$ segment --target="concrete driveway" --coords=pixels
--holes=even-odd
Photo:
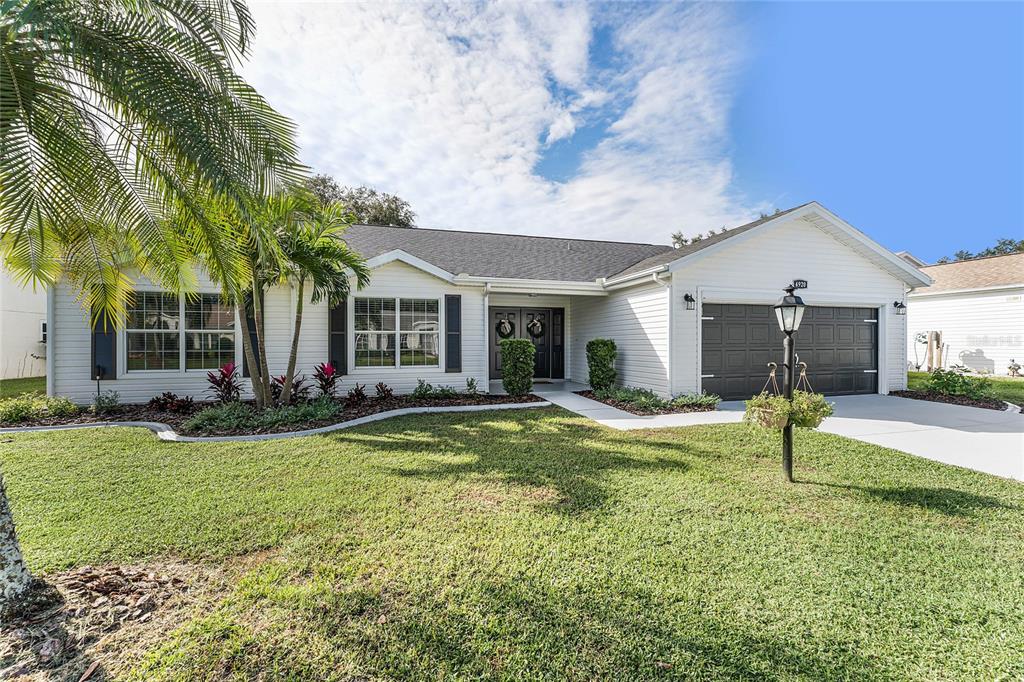
[[[835,404],[835,414],[823,423],[820,430],[895,449],[930,459],[1004,477],[1024,480],[1024,414],[1006,412],[879,395],[830,397]],[[721,409],[743,412],[742,402],[723,403]]]

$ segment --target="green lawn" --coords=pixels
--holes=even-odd
[[[41,377],[34,377],[0,380],[0,398],[17,396],[27,393],[36,392],[45,393],[46,389],[46,376]]]
[[[444,414],[395,419],[326,436],[263,443],[183,444],[159,442],[147,431],[125,429],[17,435],[0,444],[0,452],[25,552],[34,569],[52,571],[88,563],[170,557],[218,563],[249,553],[252,567],[214,609],[203,611],[135,663],[130,679],[662,679],[678,678],[875,679],[1019,679],[1024,669],[1024,485],[824,434],[798,431],[795,485],[781,482],[777,436],[737,424],[619,434],[554,408],[485,414]]]
[[[992,395],[999,399],[1011,402],[1017,405],[1024,406],[1024,378],[1015,378],[994,376],[990,378],[992,382]],[[927,372],[908,372],[908,388],[912,390],[922,390],[929,376]]]

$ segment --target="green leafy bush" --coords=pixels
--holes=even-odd
[[[96,396],[93,402],[93,411],[97,414],[108,414],[117,410],[121,403],[118,391],[108,390]]]
[[[414,399],[428,399],[432,397],[435,389],[431,384],[422,379],[417,379],[417,385],[411,393],[411,397]]]
[[[925,384],[925,390],[931,392],[947,395],[957,395],[975,399],[986,398],[990,394],[992,387],[992,380],[985,377],[968,375],[963,370],[956,368],[945,370],[940,368],[931,372]]]
[[[478,395],[479,391],[476,379],[472,377],[468,377],[466,383],[465,394],[472,396]]]
[[[256,424],[256,416],[252,409],[244,403],[237,401],[229,401],[205,408],[184,422],[183,429],[189,432],[213,432],[250,429]]]
[[[791,409],[790,402],[782,396],[769,394],[765,391],[746,401],[746,410],[744,416],[744,421],[767,428],[776,429],[782,429],[788,422]]]
[[[501,340],[500,347],[502,366],[502,385],[507,394],[511,396],[522,396],[532,391],[536,349],[531,340],[510,338]]]
[[[669,407],[669,401],[662,398],[651,390],[632,387],[612,387],[594,391],[594,395],[601,400],[610,400],[631,405],[640,409],[652,411],[663,410]]]
[[[817,428],[825,418],[833,414],[832,404],[828,403],[822,394],[813,393],[802,391],[794,391],[792,407],[790,414],[790,421],[795,427],[810,428]]]
[[[781,429],[790,423],[795,426],[805,428],[817,428],[823,419],[833,414],[832,404],[828,403],[823,395],[801,391],[794,391],[792,403],[782,396],[769,394],[764,392],[746,401],[746,409],[744,420],[770,429]]]
[[[617,354],[617,347],[615,341],[608,339],[591,339],[586,346],[586,350],[589,373],[589,382],[591,387],[595,392],[611,388],[616,380],[617,374],[614,366]]]
[[[78,413],[79,407],[64,397],[48,397],[39,393],[28,393],[18,396],[0,400],[0,423],[12,424],[49,417],[70,417]]]
[[[671,401],[671,405],[675,407],[699,407],[715,409],[722,400],[718,395],[705,393],[689,393],[675,396]]]
[[[80,407],[67,398],[61,396],[59,397],[51,397],[45,398],[45,408],[47,413],[52,416],[62,418],[72,417],[80,411]]]
[[[263,413],[256,415],[256,424],[261,427],[270,427],[284,425],[298,425],[332,419],[339,411],[339,405],[329,397],[321,397],[313,401],[267,409]]]

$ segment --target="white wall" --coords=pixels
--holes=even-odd
[[[810,286],[799,293],[807,305],[879,307],[879,386],[881,392],[903,389],[906,384],[905,317],[894,314],[892,302],[904,299],[904,283],[876,266],[856,252],[807,222],[795,218],[765,230],[737,236],[723,243],[723,247],[674,272],[672,282],[672,393],[697,391],[700,387],[700,302],[774,304],[782,294],[782,288],[797,278],[808,280]],[[686,311],[683,296],[689,292],[698,299],[697,310]]]
[[[45,362],[46,346],[40,342],[40,325],[46,318],[46,292],[42,286],[35,289],[31,286],[19,287],[7,272],[0,270],[0,379],[43,376],[46,372]]]
[[[412,390],[420,377],[436,385],[451,385],[462,390],[468,377],[475,377],[482,391],[487,387],[487,358],[481,337],[483,326],[483,287],[456,287],[402,263],[394,262],[373,270],[370,286],[353,296],[394,296],[414,298],[438,298],[441,302],[441,355],[439,368],[355,368],[351,337],[353,305],[349,305],[349,374],[342,378],[340,390],[346,390],[356,383],[366,384],[371,395],[374,384],[382,380],[400,394]],[[75,292],[65,284],[55,290],[55,324],[52,329],[51,346],[55,354],[52,392],[82,403],[90,402],[96,394],[96,383],[91,377],[91,338],[87,312],[75,301]],[[125,372],[123,334],[118,338],[119,375],[117,380],[101,382],[101,390],[116,390],[124,403],[144,402],[165,390],[206,400],[206,370],[155,372]],[[271,374],[283,374],[286,370],[294,319],[296,292],[290,285],[269,290],[265,297],[265,325],[268,363]],[[311,376],[314,366],[328,360],[328,306],[324,303],[313,305],[306,295],[296,373]],[[446,293],[462,295],[463,332],[461,373],[445,373],[443,297]],[[202,281],[200,291],[217,291],[208,281]],[[241,364],[241,346],[239,338],[236,361]],[[152,286],[143,278],[137,278],[140,287]],[[248,395],[248,379],[244,383]]]
[[[921,289],[921,295],[911,295],[908,300],[907,325],[907,358],[914,363],[914,337],[918,332],[941,331],[944,344],[948,344],[948,360],[944,365],[965,364],[975,370],[985,368],[997,374],[1006,374],[1011,358],[1024,365],[1024,287],[1014,289],[957,294],[927,295],[927,289]],[[918,345],[917,354],[923,368],[926,356],[926,346]]]
[[[619,384],[648,389],[664,396],[669,395],[669,329],[668,286],[651,282],[633,287],[611,291],[607,297],[575,297],[570,300],[573,323],[570,345],[573,349],[571,374],[577,381],[586,382],[589,374],[585,350],[587,342],[595,338],[610,338],[616,342],[618,353],[616,366]]]

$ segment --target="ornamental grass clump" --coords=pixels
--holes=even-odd
[[[528,394],[532,389],[536,350],[533,342],[527,339],[514,339],[510,338],[500,341],[500,347],[502,366],[502,385],[507,394],[511,396],[520,396]]]
[[[617,355],[617,347],[615,341],[610,339],[591,339],[586,346],[586,350],[589,374],[589,382],[591,387],[595,392],[610,389],[616,381],[617,373],[614,366]]]

